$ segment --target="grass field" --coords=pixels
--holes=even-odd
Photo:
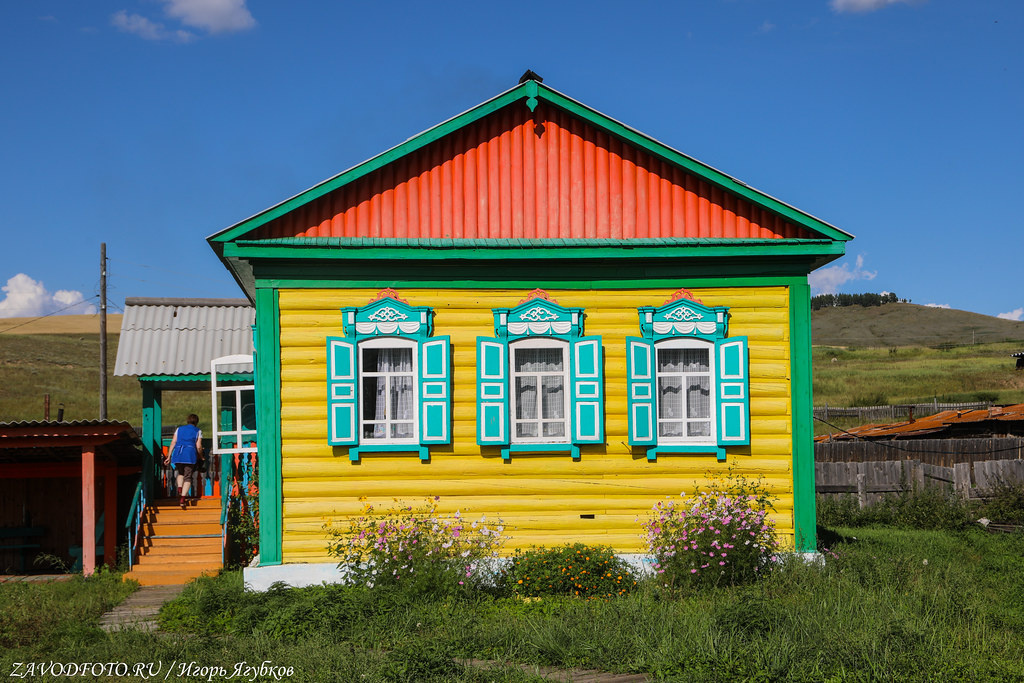
[[[167,633],[103,633],[95,627],[99,615],[121,592],[105,577],[78,581],[69,586],[0,586],[0,670],[11,674],[15,662],[146,662],[161,665],[160,680],[169,667],[184,662],[231,671],[239,661],[292,667],[288,681],[539,681],[508,664],[494,671],[483,671],[455,661],[470,658],[619,672],[643,672],[663,681],[1024,681],[1024,535],[992,535],[980,530],[930,531],[873,527],[829,531],[824,568],[795,562],[752,585],[671,593],[650,582],[629,595],[605,601],[554,597],[528,602],[497,594],[417,600],[399,592],[335,586],[244,594],[238,572],[196,582],[162,613]],[[68,608],[53,610],[54,600],[64,601]]]
[[[95,420],[99,418],[100,397],[99,388],[100,345],[98,333],[8,334],[0,334],[0,422],[39,421],[44,419],[45,395],[50,395],[50,419],[56,420],[59,407],[63,403],[65,421]],[[135,377],[113,377],[113,370],[117,347],[118,335],[108,334],[108,378],[107,415],[109,420],[126,421],[137,426],[142,424],[141,388]],[[204,392],[167,392],[164,397],[163,412],[165,424],[183,424],[190,411],[197,413],[203,423],[209,422],[210,404],[209,395]]]

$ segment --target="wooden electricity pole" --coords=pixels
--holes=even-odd
[[[107,336],[106,332],[107,322],[107,296],[106,285],[107,271],[106,244],[101,242],[101,265],[100,292],[100,403],[99,420],[107,420]]]

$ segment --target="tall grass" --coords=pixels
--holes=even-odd
[[[0,657],[0,666],[41,656],[60,661],[193,661],[209,667],[266,660],[295,669],[289,680],[450,681],[538,681],[510,666],[489,672],[459,663],[468,658],[651,674],[658,680],[699,681],[869,681],[1024,681],[1024,535],[992,535],[979,530],[925,531],[874,527],[832,530],[825,544],[828,561],[823,567],[792,561],[754,585],[671,592],[650,581],[632,594],[604,601],[552,598],[530,601],[483,592],[466,597],[415,599],[400,591],[337,586],[273,590],[258,594],[244,592],[238,572],[196,582],[163,611],[164,635],[133,632],[106,634],[86,625],[74,631],[37,632],[45,650],[20,641]]]

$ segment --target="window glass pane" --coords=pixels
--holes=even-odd
[[[387,387],[387,377],[363,377],[362,382],[362,420],[384,420],[387,403],[384,396],[384,392]]]
[[[517,422],[516,427],[516,437],[536,437],[538,432],[538,424],[535,422]]]
[[[412,348],[362,348],[363,366],[363,372],[412,372]]]
[[[564,378],[561,376],[546,376],[541,378],[542,382],[542,417],[546,419],[553,418],[563,418],[565,413],[564,408]]]
[[[391,378],[391,409],[389,417],[392,419],[399,419],[408,420],[413,418],[414,404],[413,384],[412,377],[407,375],[396,375]]]
[[[710,377],[705,375],[693,375],[687,377],[687,418],[709,418],[711,409],[710,404]]]
[[[565,436],[565,425],[564,421],[558,421],[554,422],[543,422],[543,436],[548,437],[561,437]]]
[[[699,421],[701,422],[689,422],[687,425],[687,432],[688,436],[695,437],[700,436],[702,437],[711,436],[710,422]]]
[[[668,437],[679,437],[683,436],[683,421],[661,421],[659,424],[659,436]]]
[[[537,377],[517,377],[515,381],[516,399],[516,419],[535,419],[537,416]]]
[[[517,348],[515,352],[515,372],[559,372],[563,370],[563,350],[559,348]]]
[[[682,349],[682,369],[686,372],[709,372],[709,349]]]
[[[658,367],[658,372],[679,372],[681,368],[684,349],[676,349],[657,349]]]
[[[412,438],[414,434],[413,424],[410,422],[408,423],[405,422],[401,423],[393,423],[391,427],[391,438],[400,438],[405,439]]]
[[[662,377],[658,378],[659,393],[658,410],[659,418],[681,418],[683,415],[682,403],[683,399],[682,388],[682,379],[678,375],[674,376]]]

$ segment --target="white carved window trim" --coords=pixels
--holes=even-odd
[[[211,396],[212,454],[252,453],[256,451],[257,429],[243,429],[243,409],[245,405],[243,395],[247,391],[255,404],[255,384],[220,386],[217,379],[220,366],[249,365],[253,371],[253,355],[238,354],[211,359]],[[234,416],[233,430],[222,430],[220,426],[220,414],[222,398],[225,394],[233,394]],[[220,447],[222,437],[230,437],[231,447]]]
[[[658,444],[715,445],[718,439],[718,426],[716,416],[716,347],[714,342],[692,338],[670,338],[655,343],[652,363],[655,373],[654,383],[655,399],[655,427]],[[685,393],[685,380],[682,385],[684,391],[682,403],[684,414],[682,418],[684,432],[683,436],[661,436],[661,426],[663,422],[675,422],[679,420],[666,420],[661,417],[662,400],[661,379],[666,376],[684,376],[696,374],[704,375],[708,378],[709,394],[709,418],[705,420],[701,418],[689,419],[685,416],[687,404]],[[660,366],[659,351],[665,349],[700,349],[708,352],[708,371],[700,373],[664,373]],[[709,434],[702,436],[688,437],[685,433],[687,424],[692,421],[710,421]]]
[[[511,430],[510,439],[511,443],[528,444],[543,443],[562,444],[571,442],[570,398],[571,386],[570,370],[569,343],[563,340],[545,337],[519,339],[510,343],[508,356],[509,370],[510,416]],[[539,378],[545,376],[560,376],[562,380],[563,413],[560,419],[563,425],[563,435],[558,437],[543,437],[543,422],[559,422],[559,418],[545,420],[542,415],[542,394],[540,390],[541,384]],[[562,371],[558,373],[538,373],[534,372],[516,373],[516,351],[529,348],[540,349],[559,349],[562,353]],[[516,389],[516,379],[521,376],[531,376],[538,377],[537,404],[537,417],[530,419],[518,419],[518,393]],[[537,424],[537,437],[526,437],[518,436],[518,423],[531,422]]]
[[[358,382],[357,395],[359,440],[362,445],[379,444],[410,445],[418,445],[420,429],[419,418],[418,343],[414,340],[395,337],[381,337],[361,340],[357,344]],[[408,420],[401,420],[386,418],[382,421],[366,418],[363,392],[366,379],[380,376],[389,377],[396,376],[410,377],[413,389],[412,406],[412,417]],[[411,350],[412,366],[410,372],[390,372],[370,371],[364,370],[364,350],[369,349],[399,349],[399,348]],[[390,437],[391,427],[394,422],[411,422],[413,427],[412,437]],[[385,426],[385,436],[381,437],[366,436],[364,429],[367,424],[377,424],[382,422]]]

